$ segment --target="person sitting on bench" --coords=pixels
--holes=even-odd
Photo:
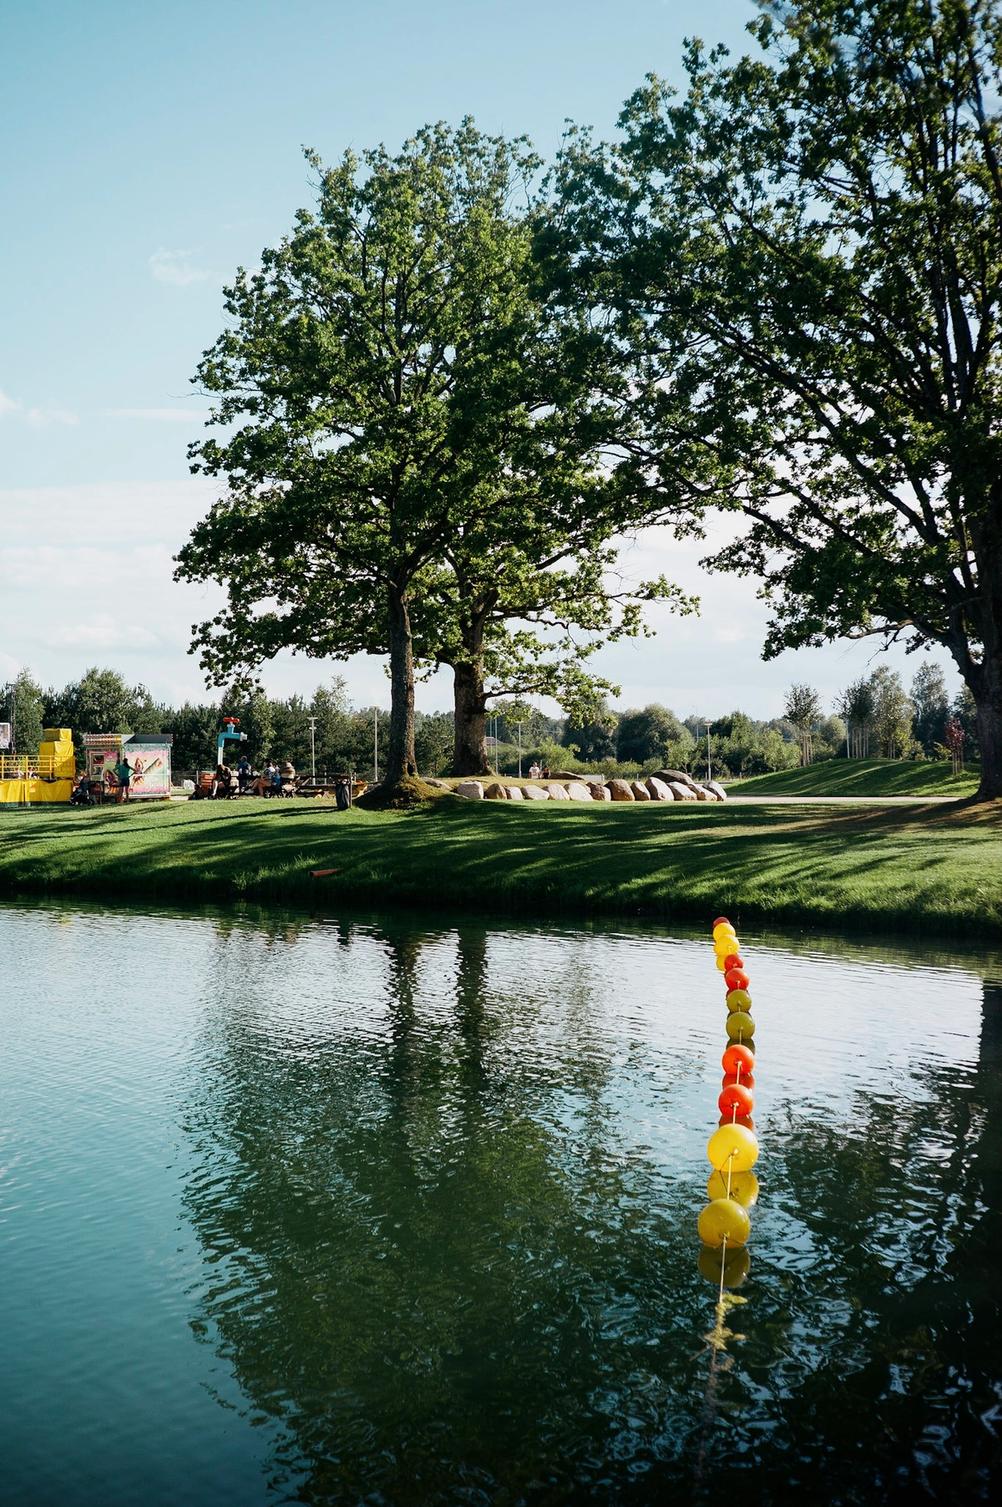
[[[89,806],[94,804],[90,781],[85,771],[79,777],[70,797],[71,804],[82,806]]]

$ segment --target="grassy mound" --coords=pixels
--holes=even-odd
[[[405,810],[423,806],[440,798],[444,792],[428,784],[418,776],[409,776],[392,786],[382,783],[367,790],[355,803],[363,809],[375,811],[388,810]]]
[[[777,795],[868,797],[895,796],[945,796],[962,799],[975,793],[979,780],[978,769],[970,769],[955,777],[948,762],[921,762],[877,759],[861,760],[836,759],[816,763],[803,768],[791,769],[729,782],[727,788],[729,794],[770,796]]]

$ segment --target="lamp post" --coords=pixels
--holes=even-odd
[[[707,735],[707,781],[709,782],[712,778],[711,755],[711,751],[710,734],[711,724],[708,720],[705,724]]]
[[[520,720],[517,725],[518,741],[518,777],[522,779],[522,724]]]
[[[311,758],[311,776],[314,783],[316,779],[315,740],[316,717],[312,716],[309,718],[310,732]]]
[[[374,753],[374,768],[373,783],[377,784],[379,779],[378,764],[378,707],[374,707],[373,713]]]

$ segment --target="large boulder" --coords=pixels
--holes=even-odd
[[[613,802],[633,802],[634,795],[629,781],[613,777],[608,783],[608,787]]]
[[[601,802],[610,802],[612,799],[611,793],[607,785],[604,783],[592,783],[589,787],[592,800]]]
[[[507,787],[507,799],[519,801],[524,800],[524,793],[522,787],[515,785]]]
[[[452,787],[447,781],[433,777],[425,779],[425,783],[435,789],[452,792]]]
[[[675,800],[689,801],[693,801],[697,799],[695,791],[688,785],[675,781],[669,782],[669,787]]]
[[[697,800],[702,801],[715,801],[715,795],[704,786],[697,783],[692,787]]]
[[[652,776],[645,781],[651,799],[658,801],[674,801],[674,796],[669,785],[658,777]]]
[[[650,793],[645,783],[639,780],[630,781],[630,786],[633,793],[634,800],[638,802],[645,802],[650,801],[651,797]]]
[[[657,770],[653,776],[668,784],[680,784],[696,792],[698,787],[696,781],[688,773],[676,770],[665,770]]]
[[[579,781],[571,781],[566,788],[568,798],[573,801],[583,801],[590,802],[592,799],[591,789],[589,785]]]
[[[545,801],[550,799],[548,789],[538,785],[529,784],[524,787],[524,798],[531,801]]]
[[[567,789],[564,785],[551,782],[544,787],[549,795],[550,799],[557,800],[569,800]]]
[[[481,781],[472,780],[460,782],[455,788],[455,792],[458,796],[471,799],[484,799],[484,787]]]
[[[499,782],[495,781],[487,785],[484,792],[484,798],[491,800],[505,800],[509,797],[506,787]]]
[[[712,791],[718,801],[725,801],[727,797],[725,790],[718,782],[711,780],[706,782],[706,789]]]
[[[556,770],[551,772],[551,778],[555,780],[568,781],[581,779],[579,775],[573,772]]]

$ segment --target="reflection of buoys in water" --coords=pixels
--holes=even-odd
[[[722,1089],[718,1097],[718,1107],[722,1115],[735,1112],[740,1115],[745,1116],[750,1115],[754,1107],[754,1097],[752,1091],[740,1084],[735,1083],[727,1086]]]
[[[726,971],[727,964],[725,958],[719,954],[716,957],[716,968],[722,973]]]
[[[729,1073],[725,1074],[722,1080],[722,1087],[726,1088],[730,1086],[739,1084],[750,1090],[754,1088],[755,1084],[754,1074],[743,1070],[739,1073]]]
[[[728,991],[739,989],[747,990],[750,982],[748,974],[741,968],[731,968],[726,970],[724,976]]]
[[[721,1065],[725,1073],[729,1075],[736,1075],[739,1069],[743,1075],[752,1071],[755,1064],[754,1052],[746,1044],[732,1043],[725,1049],[721,1059]]]
[[[697,1263],[700,1274],[715,1286],[722,1284],[726,1289],[740,1287],[746,1278],[750,1269],[750,1253],[746,1245],[727,1250],[722,1261],[719,1249],[703,1246],[700,1250]]]
[[[718,1122],[719,1126],[724,1126],[735,1124],[742,1126],[750,1130],[755,1130],[754,1121],[751,1115],[745,1116],[739,1115],[735,1117],[732,1110],[730,1113],[720,1115]]]
[[[749,1013],[742,1011],[736,1011],[727,1016],[725,1028],[729,1039],[736,1042],[743,1042],[749,1040],[754,1034],[755,1025],[753,1018]]]
[[[752,1002],[750,994],[744,989],[728,990],[725,1001],[729,1014],[739,1010],[749,1010]]]
[[[711,1247],[719,1247],[726,1241],[729,1247],[739,1247],[745,1245],[750,1234],[750,1219],[745,1209],[735,1199],[723,1197],[715,1199],[704,1207],[698,1218],[698,1233],[704,1244]]]
[[[707,1192],[710,1199],[730,1197],[746,1209],[754,1205],[757,1200],[759,1192],[759,1182],[755,1172],[748,1170],[730,1173],[730,1185],[728,1193],[728,1174],[725,1170],[712,1172],[707,1182]]]
[[[707,1147],[707,1156],[712,1166],[717,1170],[726,1169],[729,1162],[733,1171],[744,1171],[754,1166],[758,1156],[758,1141],[753,1131],[739,1125],[726,1125],[717,1129],[710,1138]]]

